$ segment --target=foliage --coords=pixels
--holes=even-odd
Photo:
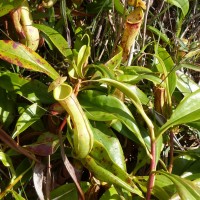
[[[119,0],[109,1],[57,0],[37,0],[27,1],[7,0],[0,4],[0,136],[1,143],[0,148],[0,199],[67,199],[125,199],[129,200],[134,199],[200,199],[199,145],[200,129],[200,103],[199,70],[200,54],[199,16],[200,4],[195,0],[175,0],[147,2],[141,0],[124,2]]]

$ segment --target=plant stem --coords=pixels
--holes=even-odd
[[[151,139],[151,155],[152,155],[150,167],[150,173],[148,183],[146,198],[148,200],[150,200],[152,190],[154,186],[155,179],[155,175],[153,171],[157,170],[156,169],[156,141]]]
[[[169,173],[171,173],[173,168],[173,160],[174,148],[174,144],[173,140],[174,138],[174,134],[172,130],[170,133],[170,159],[169,157],[170,160],[168,169]]]

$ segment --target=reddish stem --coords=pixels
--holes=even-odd
[[[152,156],[150,166],[150,173],[148,183],[148,185],[146,197],[147,200],[150,200],[151,196],[151,193],[154,186],[155,178],[155,174],[152,172],[156,170],[156,143],[155,141],[151,141],[151,154]]]

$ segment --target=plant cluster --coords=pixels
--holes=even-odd
[[[199,82],[200,60],[200,42],[199,17],[200,5],[198,0],[164,0],[160,1],[126,0],[5,0],[0,3],[0,148],[0,199],[69,199],[93,200],[124,199],[158,199],[162,200],[175,199],[200,199],[200,173],[199,169],[200,155],[199,145],[200,129],[200,86]]]

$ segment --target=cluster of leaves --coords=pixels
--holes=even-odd
[[[53,1],[51,7],[45,8],[40,0],[28,1],[34,21],[33,26],[40,31],[40,45],[36,52],[20,43],[20,37],[13,26],[10,13],[21,5],[23,0],[7,0],[0,4],[0,70],[0,167],[0,199],[37,199],[65,199],[69,198],[76,199],[80,198],[84,199],[137,199],[150,198],[166,200],[171,199],[200,199],[199,144],[200,117],[199,54],[199,14],[200,6],[197,0],[180,0],[156,1],[152,4],[148,0],[146,15],[141,32],[132,48],[130,57],[128,61],[122,63],[123,49],[117,46],[120,42],[125,16],[130,12],[132,8],[119,0],[67,1],[63,0]],[[86,128],[92,135],[89,143],[84,139],[78,128],[81,116]],[[76,153],[81,149],[88,149],[87,156],[80,156]],[[75,107],[69,105],[68,96],[75,103]],[[63,95],[62,86],[65,90]]]

